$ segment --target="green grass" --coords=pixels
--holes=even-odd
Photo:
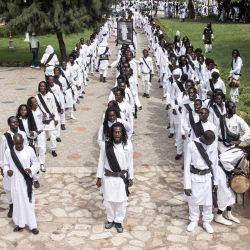
[[[239,49],[243,62],[242,74],[241,78],[240,97],[240,101],[237,106],[246,120],[250,123],[250,72],[249,74],[250,66],[250,24],[222,24],[212,23],[212,26],[214,33],[215,38],[213,44],[213,49],[211,53],[204,55],[207,57],[214,59],[219,69],[223,80],[227,83],[227,79],[230,68],[231,62],[231,53],[233,48]],[[156,20],[160,25],[163,32],[167,35],[170,40],[173,40],[175,34],[178,29],[181,33],[182,37],[186,35],[188,36],[192,45],[196,48],[200,47],[204,50],[204,46],[202,40],[202,36],[203,30],[206,24],[203,21],[199,22],[189,21],[183,22],[179,22],[179,20],[174,19],[170,20],[166,19],[160,19],[160,18]]]
[[[9,49],[8,46],[9,38],[0,38],[0,66],[25,66],[30,65],[31,61],[32,55],[29,49],[29,43],[24,42],[24,35],[22,36],[15,36],[11,39],[14,41],[14,49]],[[60,58],[60,53],[57,38],[55,34],[46,34],[48,35],[38,36],[40,44],[39,53],[39,59],[41,59],[47,45],[52,45],[58,57]],[[71,52],[81,37],[88,39],[92,32],[91,30],[87,30],[82,33],[75,33],[67,35],[64,35],[64,40],[68,54]]]

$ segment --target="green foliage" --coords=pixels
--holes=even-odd
[[[66,49],[62,38],[62,34],[69,34],[75,32],[81,32],[85,29],[93,28],[96,29],[103,20],[104,14],[108,15],[112,9],[110,7],[114,0],[43,0],[19,0],[0,0],[0,17],[5,21],[5,25],[0,29],[0,33],[4,36],[8,36],[9,32],[15,35],[18,34],[24,34],[24,32],[35,32],[40,35],[50,33],[56,33],[60,47],[61,58],[66,58]]]
[[[212,23],[215,39],[213,43],[213,49],[211,53],[204,55],[207,57],[213,58],[218,66],[221,74],[222,79],[227,83],[228,74],[230,69],[231,61],[231,55],[232,49],[239,49],[243,62],[242,74],[241,78],[240,97],[240,101],[237,105],[242,114],[246,120],[250,123],[250,76],[249,72],[250,64],[250,51],[249,47],[250,41],[250,24],[224,24]],[[165,34],[167,34],[169,40],[173,40],[173,37],[178,29],[181,33],[181,37],[187,35],[195,49],[199,47],[203,49],[202,34],[204,28],[206,24],[201,19],[201,22],[190,21],[184,22],[180,22],[174,19],[170,20],[164,19],[157,19],[157,21],[160,25]],[[210,20],[206,20],[207,22]]]
[[[15,49],[8,49],[8,44],[9,38],[0,38],[0,66],[30,66],[32,56],[29,48],[29,44],[26,42],[24,42],[24,35],[13,36],[14,45]],[[59,56],[60,52],[56,36],[53,34],[48,34],[46,35],[38,36],[40,44],[39,55],[39,59],[44,54],[45,49],[48,44],[52,45],[55,50],[55,53]],[[82,36],[87,40],[92,32],[91,28],[81,33],[76,33],[68,34],[64,35],[64,39],[66,47],[68,52],[72,51],[75,45]]]
[[[39,31],[39,33],[55,32],[70,33],[80,31],[87,27],[98,25],[102,19],[103,14],[108,12],[109,8],[113,1],[101,0],[65,0],[61,1],[53,0],[27,0],[25,4],[23,0],[0,0],[0,15],[2,15],[6,23],[2,32],[6,31],[10,31],[14,34],[19,34],[28,31]]]

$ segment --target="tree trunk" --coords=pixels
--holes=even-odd
[[[63,33],[61,32],[57,32],[56,34],[57,36],[59,47],[60,48],[61,60],[66,60],[67,58],[66,48],[63,37]]]
[[[192,0],[189,0],[188,3],[189,18],[192,19],[194,19],[195,18],[195,14],[194,5]]]

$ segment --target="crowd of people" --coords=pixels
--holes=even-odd
[[[169,138],[175,137],[176,155],[174,160],[180,160],[183,156],[184,182],[184,188],[185,198],[188,203],[190,223],[186,230],[191,232],[197,226],[200,214],[199,206],[203,206],[202,215],[204,229],[209,233],[215,232],[210,223],[213,219],[217,222],[229,226],[240,221],[232,213],[231,209],[235,201],[235,195],[230,186],[230,180],[233,174],[239,173],[247,155],[247,151],[240,146],[241,142],[250,140],[250,129],[248,125],[236,112],[236,103],[238,99],[238,85],[233,83],[239,81],[242,63],[238,49],[232,49],[232,62],[229,74],[230,100],[226,100],[226,86],[220,76],[218,66],[212,58],[205,57],[201,48],[194,48],[187,36],[181,37],[181,33],[177,31],[172,43],[168,42],[159,25],[154,24],[154,20],[145,16],[141,16],[141,25],[144,29],[149,42],[149,49],[155,57],[160,88],[163,88],[163,97],[166,101],[166,108],[168,115]],[[213,217],[213,207],[218,208],[217,214]],[[205,51],[211,44],[211,40],[205,44]],[[206,31],[202,36],[206,40]],[[207,29],[212,28],[209,24]],[[212,34],[210,31],[210,40]]]
[[[46,172],[46,153],[50,152],[53,157],[57,157],[57,144],[61,142],[61,131],[66,129],[67,120],[77,120],[76,115],[77,105],[84,96],[85,92],[85,86],[88,85],[89,77],[95,70],[100,72],[101,81],[106,82],[106,77],[110,50],[107,48],[107,39],[109,32],[108,24],[107,23],[100,28],[99,34],[92,34],[87,42],[82,38],[79,40],[68,57],[68,60],[59,62],[58,58],[52,46],[48,44],[39,64],[35,54],[32,61],[32,67],[38,67],[40,63],[44,68],[44,80],[39,82],[36,95],[28,98],[28,100],[17,108],[16,114],[9,117],[7,121],[9,128],[0,138],[0,163],[1,173],[3,177],[3,185],[7,198],[9,206],[8,217],[13,219],[16,226],[14,232],[22,231],[26,225],[34,235],[39,233],[37,226],[35,215],[34,193],[33,188],[40,188],[39,172]],[[31,50],[33,49],[31,40]]]
[[[231,100],[225,99],[226,89],[215,61],[204,56],[201,48],[194,48],[187,36],[182,36],[178,30],[172,43],[168,42],[160,26],[156,25],[152,17],[138,11],[130,2],[115,7],[119,9],[123,8],[123,15],[119,17],[110,17],[102,26],[98,34],[92,34],[86,42],[83,38],[77,43],[66,61],[59,62],[52,46],[48,45],[41,61],[44,66],[45,80],[39,82],[37,95],[29,98],[26,103],[19,106],[16,115],[8,118],[9,130],[1,136],[0,149],[0,164],[9,205],[8,217],[13,219],[15,225],[14,232],[22,231],[26,224],[34,235],[39,233],[36,222],[33,186],[39,188],[39,171],[46,172],[46,152],[48,148],[53,157],[57,157],[56,147],[61,141],[61,130],[66,130],[66,118],[76,120],[77,105],[84,96],[85,87],[94,71],[99,72],[100,82],[106,83],[108,75],[109,67],[116,68],[116,79],[108,97],[107,108],[102,117],[102,123],[99,129],[97,142],[100,148],[96,186],[100,188],[107,217],[104,228],[109,229],[115,226],[118,233],[122,233],[129,193],[129,187],[133,185],[133,145],[134,121],[138,115],[138,111],[143,109],[139,98],[150,98],[152,77],[157,78],[165,101],[170,141],[175,136],[176,155],[175,160],[183,159],[184,187],[184,195],[189,207],[189,224],[186,231],[193,231],[198,224],[200,213],[199,206],[203,206],[202,211],[203,228],[209,233],[214,232],[210,223],[213,219],[217,222],[227,226],[241,222],[232,213],[232,207],[235,202],[235,194],[229,184],[231,176],[240,172],[247,154],[244,148],[239,146],[242,142],[250,139],[250,129],[246,122],[236,113],[237,87],[231,83],[239,81],[242,62],[238,49],[232,51],[232,62],[229,77],[230,88],[235,90],[231,95]],[[131,31],[134,38],[131,44],[117,44],[118,56],[115,61],[110,62],[111,49],[107,46],[110,36],[117,36],[117,24],[121,20],[132,21],[135,28]],[[144,33],[148,42],[148,47],[144,48],[140,59],[136,60],[135,56],[137,51],[136,36],[136,28]],[[138,88],[140,82],[143,96],[139,97]],[[217,214],[213,216],[213,207],[218,207]],[[212,198],[217,191],[217,198]]]

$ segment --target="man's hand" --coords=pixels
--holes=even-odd
[[[30,168],[26,168],[25,171],[28,175],[31,173],[31,169]]]
[[[129,179],[129,185],[128,183],[129,187],[133,186],[133,180],[131,179]]]
[[[101,178],[97,178],[97,180],[96,184],[99,189],[102,185],[101,180]]]
[[[185,140],[186,140],[186,136],[184,135],[182,135],[182,139]]]
[[[190,189],[184,189],[184,192],[186,196],[191,196],[192,194],[192,190]]]
[[[171,106],[169,103],[166,107],[166,110],[169,110]]]
[[[8,170],[7,172],[8,176],[12,177],[11,176],[13,175],[13,171],[12,170]]]

